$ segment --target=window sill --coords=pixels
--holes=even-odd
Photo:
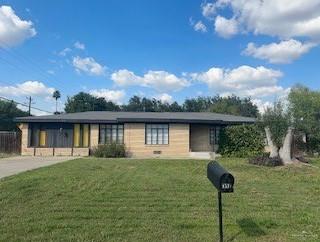
[[[150,147],[166,147],[170,145],[168,144],[145,144],[145,146]]]
[[[99,143],[98,146],[109,145],[114,144],[112,143],[108,143],[102,144],[104,143]],[[124,145],[124,143],[114,143],[117,145]]]

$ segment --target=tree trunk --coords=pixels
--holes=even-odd
[[[269,127],[265,127],[265,131],[267,140],[267,143],[270,149],[270,156],[268,157],[272,158],[280,156],[279,155],[278,148],[274,143],[272,140],[272,137],[271,132]]]
[[[291,148],[292,148],[293,130],[292,126],[291,128],[290,126],[287,131],[287,133],[284,140],[282,148],[280,148],[279,154],[284,164],[289,164],[293,163]]]

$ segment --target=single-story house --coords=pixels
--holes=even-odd
[[[23,117],[15,118],[22,132],[22,136],[21,155],[50,156],[87,156],[93,148],[101,144],[106,144],[112,142],[120,143],[125,145],[129,157],[194,157],[198,155],[214,155],[218,148],[219,132],[221,128],[227,125],[250,123],[254,123],[255,119],[246,117],[214,113],[196,112],[124,112],[90,111],[91,112],[69,113],[56,115]]]

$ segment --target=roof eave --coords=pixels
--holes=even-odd
[[[94,124],[103,123],[156,123],[179,123],[202,124],[245,124],[243,123],[251,124],[257,122],[253,119],[254,120],[237,120],[233,121],[221,120],[211,120],[187,119],[189,120],[183,119],[170,119],[148,118],[119,118],[115,120],[101,120],[79,119],[44,119],[30,118],[32,119],[24,118],[17,118],[13,120],[18,123],[90,123]]]

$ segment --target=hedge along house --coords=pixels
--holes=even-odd
[[[128,157],[198,157],[209,158],[214,155],[218,148],[218,144],[219,132],[221,128],[227,125],[250,123],[254,123],[256,119],[245,117],[214,113],[172,112],[164,112],[160,113],[150,112],[119,112],[94,111],[88,112],[61,114],[57,115],[41,116],[21,117],[16,119],[22,132],[21,155],[58,156],[85,156],[89,155],[93,148],[99,145],[114,142],[125,145]]]

